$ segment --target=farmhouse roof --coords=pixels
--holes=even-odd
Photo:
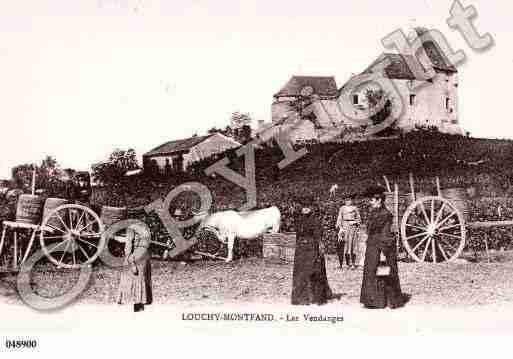
[[[216,133],[203,136],[197,136],[185,139],[176,140],[165,143],[159,146],[144,154],[145,157],[149,157],[163,155],[169,155],[174,153],[185,152],[190,150],[199,144],[204,142],[210,138],[215,137],[221,138],[224,142],[229,143],[231,147],[240,146],[241,144],[235,140],[220,133]]]
[[[337,96],[337,86],[335,78],[332,76],[292,76],[288,82],[282,87],[280,91],[275,94],[274,97],[278,97],[299,96],[303,88],[307,86],[311,86],[314,90],[314,94],[321,96]]]
[[[417,27],[414,29],[417,36],[422,37],[422,42],[424,49],[432,64],[435,70],[440,70],[450,72],[457,72],[457,70],[453,64],[449,60],[440,47],[436,40],[429,34],[429,30],[425,28],[421,27]]]
[[[153,149],[145,154],[144,156],[151,156],[171,154],[173,153],[187,151],[193,147],[204,141],[214,135],[212,134],[205,136],[197,136],[185,139],[176,140],[167,142]]]
[[[362,73],[367,74],[371,73],[380,65],[382,65],[389,61],[389,65],[384,69],[387,77],[391,79],[420,80],[425,80],[427,79],[424,68],[420,62],[415,57],[411,55],[388,53],[383,53],[366,69]]]

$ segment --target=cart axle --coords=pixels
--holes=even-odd
[[[479,221],[475,222],[467,223],[467,226],[471,228],[484,228],[500,226],[513,226],[513,220],[506,220],[502,221]]]

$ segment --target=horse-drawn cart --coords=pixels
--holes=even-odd
[[[387,195],[387,206],[394,215],[395,227],[409,256],[417,262],[449,262],[458,258],[463,251],[466,243],[467,228],[480,228],[496,226],[508,226],[513,225],[513,220],[478,222],[468,222],[467,202],[465,189],[452,189],[442,190],[437,178],[437,195],[428,195],[415,193],[412,176],[410,176],[411,193],[406,195],[399,193],[397,183]],[[409,205],[407,197],[410,197]]]

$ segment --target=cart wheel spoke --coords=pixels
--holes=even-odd
[[[52,230],[62,232],[60,233],[66,234],[66,232],[59,228],[54,226],[51,224],[47,224],[46,226],[47,228],[51,228]]]
[[[68,210],[67,213],[68,211],[69,223],[69,228],[73,228],[73,225],[72,212],[69,208]]]
[[[432,246],[432,255],[433,263],[435,263],[437,262],[436,253],[436,240],[433,236],[431,240]]]
[[[67,231],[69,232],[70,230],[63,220],[61,216],[58,213],[58,212],[55,214],[60,221],[63,225],[66,230]]]
[[[85,214],[85,212],[82,212],[82,213],[78,220],[74,229],[77,230],[77,229],[82,222],[82,220]]]
[[[425,247],[422,257],[422,261],[425,261],[426,255],[428,251],[430,243],[431,243],[432,237],[430,236],[428,236],[429,239],[428,240]]]
[[[455,228],[463,226],[461,225],[463,224],[460,223],[452,225],[439,228],[438,229],[439,232],[441,232],[445,230]]]
[[[461,239],[461,236],[459,236],[455,235],[442,232],[440,232],[440,235],[444,235],[452,238]]]
[[[415,228],[420,230],[425,231],[425,226],[424,228],[422,227],[410,224],[406,224],[407,227]]]
[[[456,253],[457,249],[454,245],[454,244],[451,243],[442,237],[440,237],[440,241],[447,245],[448,246],[453,250],[454,250]]]
[[[423,236],[427,234],[428,234],[428,233],[424,231],[425,232],[421,232],[421,233],[410,236],[405,237],[409,240]]]
[[[421,211],[423,214],[426,222],[424,223],[427,225],[431,224],[430,223],[429,218],[426,211],[424,204],[421,201]]]
[[[455,209],[451,214],[446,217],[438,224],[437,223],[437,228],[439,228],[441,226],[452,217],[455,215],[459,214],[458,213]]]
[[[435,216],[434,199],[431,199],[430,218],[430,223],[434,223]]]
[[[84,255],[87,259],[88,261],[90,258],[89,256],[82,246],[78,243],[77,244],[77,245],[80,250]]]
[[[53,235],[51,236],[45,236],[46,239],[57,239],[59,238],[64,239],[64,235]]]
[[[70,243],[69,239],[67,242],[66,240],[66,246],[60,258],[58,266],[59,268],[62,264],[62,262],[66,253],[67,253]]]
[[[85,240],[80,236],[79,235],[78,240],[87,244],[93,247],[97,248],[99,247],[94,244],[90,242]]]
[[[443,258],[444,256],[445,261],[449,261],[449,258],[446,253],[441,244],[437,242],[438,248],[440,249],[440,253],[441,251]]]
[[[65,204],[53,209],[48,218],[56,217],[58,220],[53,219],[53,221],[62,223],[62,230],[59,228],[63,235],[57,235],[51,232],[42,230],[40,236],[40,241],[44,254],[55,264],[62,267],[71,268],[78,268],[84,265],[93,263],[98,257],[105,241],[102,235],[104,227],[98,215],[89,208],[81,205],[71,204]],[[61,243],[66,243],[66,247],[63,254],[52,255],[48,242],[62,239],[66,239]],[[45,219],[41,227],[48,228],[48,219]]]
[[[403,215],[401,223],[401,235],[404,246],[409,255],[416,261],[431,261],[434,263],[455,259],[460,254],[464,247],[465,243],[465,225],[463,217],[456,207],[453,206],[449,200],[439,196],[428,196],[418,199],[409,205]],[[455,243],[448,246],[447,242]],[[425,220],[426,226],[423,225]]]
[[[443,202],[441,207],[437,214],[436,218],[434,222],[436,224],[438,224],[443,213],[443,211],[445,207],[445,202]]]
[[[67,241],[63,241],[61,242],[52,244],[48,246],[50,251],[54,251],[59,247],[67,243]]]
[[[78,230],[76,231],[81,232],[87,228],[88,228],[96,222],[90,222],[90,223],[86,225]]]
[[[412,250],[412,252],[415,252],[418,247],[421,246],[424,241],[429,238],[429,235],[426,234],[424,238],[420,241],[417,244]]]

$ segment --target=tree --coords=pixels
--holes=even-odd
[[[393,104],[391,100],[390,96],[381,89],[378,90],[368,89],[365,93],[366,98],[369,105],[369,111],[373,109],[384,102],[384,104],[378,112],[370,116],[370,121],[371,119],[373,125],[378,125],[384,122],[392,113],[392,108]],[[389,126],[379,133],[383,135],[393,134],[394,130]]]
[[[135,151],[132,149],[125,150],[115,149],[106,161],[92,166],[94,180],[99,183],[104,185],[113,186],[120,182],[127,172],[131,170],[138,169],[139,167]]]
[[[232,113],[230,120],[230,127],[233,129],[241,128],[246,125],[250,126],[252,121],[251,116],[247,113],[242,113],[237,111]]]
[[[230,121],[230,125],[222,133],[227,136],[234,138],[238,142],[244,144],[248,143],[251,139],[251,125],[252,120],[250,114],[248,113],[234,112],[231,116]]]
[[[65,185],[63,176],[64,172],[60,167],[56,159],[51,156],[46,156],[41,162],[39,166],[35,164],[24,164],[16,166],[12,170],[13,181],[16,188],[23,189],[26,191],[30,190],[32,183],[32,177],[35,169],[35,190],[42,190],[47,194],[53,196],[60,196],[65,195],[64,191]]]
[[[126,205],[127,200],[125,191],[127,182],[125,174],[129,171],[140,168],[139,167],[135,151],[132,149],[125,150],[115,149],[106,161],[92,166],[93,172],[93,178],[97,183],[106,187],[106,192],[109,196],[108,201],[112,205]]]
[[[35,168],[35,164],[22,164],[12,168],[12,179],[14,184],[16,188],[21,189],[26,189],[30,187],[31,180],[33,171]]]
[[[240,128],[235,130],[234,133],[234,139],[240,143],[245,144],[251,141],[251,132],[252,134],[251,127],[248,125],[244,125]]]
[[[221,133],[222,131],[222,130],[215,127],[213,127],[206,132],[209,134]]]

